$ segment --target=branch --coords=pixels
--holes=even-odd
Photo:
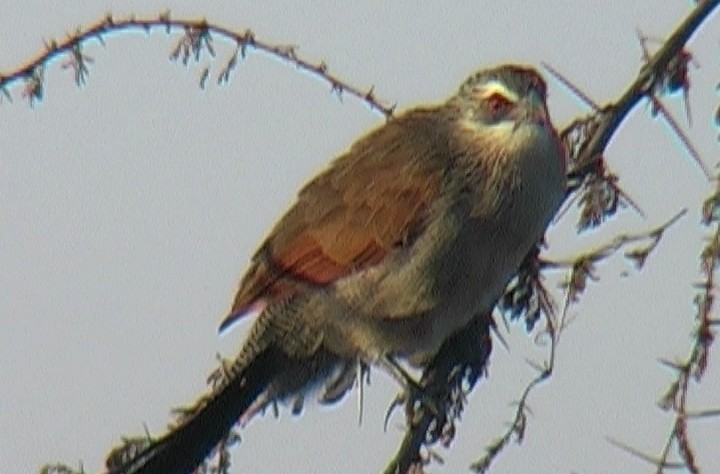
[[[106,33],[137,30],[148,32],[161,27],[166,31],[181,30],[185,32],[170,57],[187,64],[191,58],[198,61],[202,52],[215,56],[211,36],[216,35],[235,42],[236,50],[218,76],[218,83],[227,82],[239,58],[244,58],[249,50],[259,50],[312,74],[327,83],[334,94],[347,93],[361,100],[388,118],[393,115],[394,106],[384,105],[374,97],[373,88],[363,91],[329,73],[325,61],[317,63],[298,57],[295,47],[278,45],[258,40],[250,29],[242,33],[201,20],[172,20],[169,13],[164,13],[153,19],[135,19],[116,20],[110,15],[84,30],[79,29],[62,42],[50,41],[38,56],[9,74],[0,74],[0,91],[10,98],[8,87],[19,81],[26,81],[24,94],[32,102],[43,98],[44,67],[52,60],[66,53],[71,57],[64,67],[73,69],[77,86],[85,84],[92,59],[83,54],[82,47],[90,38],[102,42]],[[454,436],[455,424],[463,410],[466,393],[471,390],[482,375],[491,350],[490,330],[493,326],[490,315],[479,315],[468,327],[446,342],[424,373],[421,383],[442,409],[437,413],[425,409],[413,399],[407,402],[408,427],[398,452],[386,469],[385,473],[403,473],[426,464],[430,460],[421,456],[421,449],[437,442],[449,444]],[[614,184],[616,178],[605,170],[601,155],[629,112],[645,97],[651,98],[667,76],[674,58],[678,57],[687,41],[720,2],[720,0],[701,0],[660,49],[643,66],[638,75],[618,101],[598,108],[595,115],[587,120],[578,120],[562,131],[562,136],[568,139],[579,127],[583,128],[582,140],[573,149],[573,166],[569,177],[577,184],[569,189],[568,198],[588,178],[599,179],[606,185],[598,188],[603,192],[610,190],[609,199],[600,201],[602,217],[616,208],[621,191]],[[687,374],[706,365],[707,349],[712,341],[710,327],[718,323],[710,319],[714,285],[711,271],[704,284],[704,291],[698,302],[699,313],[703,318],[691,359],[684,379],[680,378],[681,395],[687,390]],[[551,374],[546,370],[539,375],[524,392],[511,434],[520,432],[517,427],[524,423],[523,413],[524,401],[533,386]],[[683,425],[676,423],[675,436],[681,442]],[[202,87],[209,75],[209,69],[204,69],[200,82]],[[720,229],[716,229],[714,242],[720,242]],[[714,255],[710,262],[713,270],[718,264]],[[535,261],[537,256],[534,249],[528,259]],[[556,330],[549,317],[548,331]],[[684,411],[684,394],[681,405]],[[537,281],[536,274],[530,280]]]
[[[566,316],[570,305],[579,302],[578,295],[585,291],[587,279],[597,279],[593,273],[594,264],[611,256],[627,245],[648,240],[652,242],[641,250],[637,250],[626,253],[626,257],[635,259],[638,267],[642,266],[647,256],[659,243],[665,231],[687,212],[683,210],[665,223],[651,230],[641,233],[616,236],[611,242],[584,253],[572,260],[551,262],[538,260],[534,268],[570,268],[570,274],[565,285],[565,301],[560,316],[556,318],[554,308],[546,299],[540,314],[545,317],[546,327],[541,333],[550,337],[549,357],[543,366],[531,363],[539,372],[525,387],[518,401],[515,416],[505,433],[487,447],[485,455],[471,465],[473,472],[484,473],[488,471],[492,463],[502,450],[515,438],[519,444],[524,439],[527,422],[527,401],[534,388],[552,376],[557,350],[561,335],[566,327]],[[536,287],[545,291],[540,282],[535,282]],[[535,278],[540,278],[537,272]],[[642,255],[641,260],[637,255]]]
[[[440,350],[425,370],[420,384],[425,394],[433,398],[437,412],[425,409],[423,404],[413,400],[407,400],[406,412],[407,428],[399,449],[384,471],[385,474],[394,474],[410,472],[422,472],[422,466],[428,464],[430,459],[440,457],[432,451],[429,456],[421,456],[421,448],[439,442],[447,448],[455,436],[455,422],[460,419],[464,406],[466,393],[470,392],[484,372],[492,347],[490,331],[494,326],[491,316],[483,314],[478,316],[462,331],[445,341]],[[394,403],[389,410],[394,408]]]
[[[713,228],[711,235],[700,256],[703,281],[697,285],[700,291],[695,297],[696,314],[695,318],[697,322],[689,355],[680,363],[661,361],[664,365],[676,371],[677,375],[659,402],[659,406],[666,411],[672,410],[675,414],[669,435],[655,464],[659,471],[667,465],[671,446],[675,443],[684,468],[693,473],[699,473],[700,469],[695,460],[694,451],[688,436],[687,424],[688,418],[700,418],[715,415],[718,411],[692,412],[687,409],[687,399],[691,380],[700,383],[707,369],[710,358],[710,350],[715,339],[714,321],[712,315],[715,299],[715,271],[720,264],[720,177],[715,190],[703,204],[703,225]]]
[[[650,241],[648,245],[636,248],[625,253],[625,257],[634,261],[636,267],[641,268],[649,255],[657,246],[668,229],[687,213],[687,209],[683,209],[666,221],[658,226],[642,232],[631,234],[618,234],[611,241],[581,253],[575,257],[563,259],[547,260],[542,260],[541,265],[543,269],[568,268],[576,268],[583,265],[583,262],[588,262],[593,265],[613,255],[628,245]]]
[[[606,105],[598,110],[597,114],[585,120],[577,120],[561,131],[561,136],[567,140],[580,128],[584,128],[579,141],[571,149],[573,166],[569,173],[571,185],[568,191],[567,198],[576,190],[586,177],[594,175],[607,179],[602,161],[602,156],[608,144],[626,117],[644,97],[650,97],[666,75],[670,61],[680,53],[687,42],[713,10],[720,4],[720,0],[701,0],[689,15],[676,29],[661,48],[647,61],[636,78],[617,101]],[[407,431],[398,451],[385,470],[385,474],[410,472],[410,467],[419,466],[421,448],[427,445],[425,435],[432,423],[432,415],[426,412],[421,414],[417,423],[408,423]],[[433,369],[438,366],[448,368],[462,364],[463,360],[451,351],[441,351],[431,365]],[[423,376],[424,383],[442,386],[451,370],[432,370],[428,367]],[[548,376],[542,371],[537,379],[530,383],[530,388]],[[474,468],[483,468],[482,460],[474,464]],[[524,295],[533,295],[535,290],[528,290]],[[466,337],[466,329],[456,337]],[[521,399],[520,409],[526,396],[527,390]],[[526,305],[531,296],[521,300]],[[519,312],[524,313],[529,307],[525,306]],[[518,414],[516,421],[523,418]],[[603,173],[598,173],[599,165]],[[618,200],[611,200],[615,205]],[[516,428],[514,423],[511,432]],[[506,444],[500,443],[500,448]]]
[[[29,98],[31,104],[36,100],[43,100],[44,68],[51,60],[68,53],[71,58],[63,65],[63,69],[72,68],[75,73],[75,82],[79,87],[85,83],[89,73],[88,64],[93,60],[82,53],[82,45],[92,38],[104,45],[104,36],[110,33],[139,30],[148,33],[156,29],[164,29],[168,34],[176,29],[185,32],[170,56],[174,60],[181,59],[185,66],[192,57],[197,62],[203,52],[216,56],[212,45],[212,34],[236,43],[236,51],[229,59],[217,79],[218,84],[228,82],[232,70],[236,67],[238,52],[243,60],[249,50],[260,51],[279,59],[328,83],[331,91],[340,97],[346,93],[359,99],[388,118],[392,117],[396,106],[385,105],[374,96],[374,87],[362,90],[330,73],[325,61],[315,62],[299,57],[295,46],[275,44],[258,39],[250,29],[241,33],[219,25],[209,23],[205,20],[172,19],[169,11],[160,14],[157,18],[141,19],[131,16],[127,19],[117,20],[110,14],[87,28],[78,30],[62,41],[51,40],[45,44],[45,50],[27,63],[16,68],[11,73],[0,73],[0,91],[11,100],[8,88],[16,82],[25,81],[23,96]],[[204,86],[210,70],[204,69],[199,85]]]
[[[605,105],[599,111],[601,117],[599,123],[592,136],[584,143],[575,159],[576,164],[570,176],[580,176],[585,175],[604,152],[608,144],[626,117],[643,98],[652,96],[653,92],[664,79],[671,61],[681,53],[683,48],[690,38],[720,3],[720,0],[699,0],[697,5],[680,25],[675,30],[662,46],[647,62],[641,69],[637,77],[616,102]],[[564,136],[569,132],[567,128],[560,133]]]

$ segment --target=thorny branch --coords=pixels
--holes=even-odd
[[[645,246],[626,252],[625,256],[635,261],[637,268],[641,267],[647,257],[658,245],[665,231],[687,212],[683,210],[665,223],[646,232],[618,236],[608,243],[583,253],[573,259],[549,261],[543,260],[536,256],[533,264],[535,279],[539,278],[539,271],[545,269],[569,269],[568,279],[563,285],[565,289],[565,301],[561,312],[558,316],[553,306],[546,295],[536,311],[545,317],[546,325],[541,333],[550,339],[548,359],[543,366],[532,364],[539,372],[524,389],[518,401],[515,416],[505,433],[485,448],[486,453],[471,465],[473,472],[484,473],[488,471],[492,463],[501,450],[514,440],[519,443],[523,440],[527,423],[527,399],[534,388],[553,374],[556,354],[562,332],[566,326],[566,317],[569,306],[579,301],[579,297],[586,289],[588,279],[597,280],[597,276],[593,272],[597,263],[608,258],[626,246],[649,241]],[[544,295],[548,294],[541,281],[535,281],[536,288]],[[516,313],[519,309],[508,304],[502,307]],[[540,316],[532,319],[533,325]]]
[[[671,66],[679,67],[688,64],[673,59],[683,54],[683,48],[690,38],[718,5],[720,0],[701,0],[680,25],[675,30],[656,53],[643,65],[637,77],[616,102],[608,104],[600,109],[601,116],[600,123],[590,139],[583,144],[574,160],[575,165],[570,175],[584,175],[597,159],[601,157],[612,137],[628,114],[643,98],[650,97],[658,90],[658,85],[663,83],[669,75],[677,77],[676,71],[670,70]]]
[[[89,73],[88,65],[93,59],[83,54],[82,46],[94,38],[104,45],[104,37],[110,33],[140,30],[149,33],[157,29],[164,29],[168,34],[176,30],[185,31],[169,58],[180,61],[186,66],[191,59],[197,62],[204,51],[214,58],[213,35],[232,41],[236,44],[236,49],[218,75],[216,83],[227,83],[238,62],[238,54],[243,60],[249,51],[254,50],[262,52],[293,65],[298,69],[310,73],[329,84],[331,92],[341,97],[346,93],[367,103],[370,108],[389,118],[393,115],[395,106],[385,104],[376,98],[373,86],[366,90],[358,88],[330,73],[328,66],[324,61],[315,62],[299,57],[296,46],[275,44],[258,39],[250,29],[240,32],[204,20],[172,19],[169,10],[160,14],[157,18],[141,19],[131,16],[126,19],[116,19],[110,14],[96,23],[84,29],[79,29],[62,41],[52,40],[45,43],[45,50],[25,64],[8,73],[0,73],[0,90],[8,100],[12,100],[8,87],[21,80],[25,85],[23,95],[31,104],[44,98],[44,68],[54,58],[64,55],[70,56],[63,68],[72,68],[75,74],[75,81],[78,86],[85,84]],[[200,85],[204,87],[209,76],[209,69],[205,68],[201,74]]]
[[[687,409],[687,400],[690,383],[694,381],[699,384],[708,366],[710,350],[715,338],[713,327],[718,321],[711,319],[715,296],[715,271],[720,263],[720,178],[713,193],[704,201],[702,211],[702,224],[713,229],[701,253],[700,264],[703,280],[696,286],[699,290],[695,297],[696,313],[695,317],[696,323],[693,340],[689,355],[681,362],[662,360],[661,363],[676,372],[676,376],[658,403],[661,409],[675,412],[669,435],[658,456],[651,456],[614,439],[609,439],[610,443],[627,452],[655,466],[658,474],[670,469],[684,469],[694,474],[701,473],[688,433],[688,420],[718,416],[720,409],[693,411]],[[669,461],[673,445],[676,446],[680,461]]]
[[[588,251],[584,252],[573,258],[549,260],[541,260],[542,269],[570,268],[576,271],[581,267],[585,268],[584,275],[591,276],[593,271],[593,267],[596,263],[609,257],[627,245],[651,241],[646,245],[637,247],[625,253],[625,257],[633,261],[638,269],[642,268],[649,254],[656,248],[663,236],[665,231],[686,214],[687,210],[683,209],[666,222],[650,230],[635,234],[618,234],[609,242]],[[582,289],[586,285],[582,284]]]
[[[703,204],[702,215],[702,224],[712,229],[711,235],[701,253],[700,264],[703,280],[696,286],[699,290],[694,301],[696,308],[694,337],[690,352],[686,359],[680,363],[662,361],[665,365],[677,372],[677,376],[659,402],[659,406],[665,410],[673,410],[675,415],[670,434],[655,463],[658,474],[673,464],[668,461],[671,446],[675,444],[683,467],[694,474],[701,472],[695,460],[695,455],[688,436],[687,420],[691,418],[705,418],[718,415],[719,410],[692,411],[687,410],[687,399],[690,382],[700,383],[708,366],[711,347],[715,338],[713,327],[718,322],[712,319],[712,313],[715,297],[715,271],[720,264],[720,176],[715,191]]]
[[[638,208],[616,185],[617,177],[607,171],[603,157],[605,149],[627,115],[645,97],[656,103],[657,95],[669,78],[687,77],[679,68],[687,66],[687,62],[674,59],[687,54],[683,47],[702,23],[719,4],[720,0],[706,0],[699,3],[654,55],[648,58],[637,77],[616,102],[598,108],[590,98],[585,99],[596,111],[588,117],[573,122],[560,133],[567,144],[572,165],[569,174],[570,185],[566,201],[573,202],[573,194],[581,195],[580,204],[583,208],[579,225],[580,230],[598,226],[608,217],[615,214],[622,198],[633,207]],[[551,309],[542,309],[538,302],[541,294],[546,295],[539,279],[538,260],[529,256],[519,271],[517,280],[525,279],[526,284],[515,284],[501,301],[514,317],[524,314],[531,327],[541,314],[547,322],[545,330],[551,340],[550,358],[546,365],[524,390],[519,402],[515,417],[508,430],[501,438],[486,449],[486,455],[470,467],[478,472],[486,472],[493,460],[514,436],[519,443],[523,438],[525,424],[525,404],[531,389],[551,375],[555,348],[562,325],[562,317],[558,326]],[[636,242],[640,239],[650,238],[651,245],[625,254],[640,267],[657,244],[665,229],[683,215],[683,211],[667,223],[647,234],[635,236],[622,236],[591,254],[593,258],[573,262],[567,292],[563,318],[568,305],[584,289],[586,280],[593,277],[592,264],[614,252],[626,244]],[[408,460],[419,460],[424,438],[414,431],[427,427],[434,416],[426,411],[419,414],[419,422],[410,423],[400,448],[385,472],[405,472],[401,470],[392,471],[393,466],[405,466]],[[712,338],[709,321],[698,332],[696,357],[707,365],[707,341]],[[707,289],[697,303],[706,312],[705,320],[710,321],[709,310],[712,294]],[[441,363],[446,367],[463,362],[449,354],[450,360],[435,361],[433,365]],[[682,447],[688,444],[680,442],[682,453],[689,453],[684,458],[688,466],[692,465],[691,451]],[[683,439],[677,433],[685,433],[683,416],[683,423],[676,423],[678,429],[674,430],[679,441]],[[443,381],[448,374],[438,370],[434,375]],[[687,385],[687,375],[678,384],[681,388]],[[720,249],[720,236],[716,244]]]
[[[658,95],[682,88],[686,93],[688,56],[683,46],[717,6],[720,0],[701,0],[654,55],[650,56],[645,49],[645,62],[637,77],[616,102],[599,106],[567,81],[563,81],[594,109],[590,116],[573,122],[561,132],[569,148],[571,165],[567,204],[576,196],[582,209],[579,230],[596,227],[624,206],[640,209],[617,185],[618,178],[605,165],[603,154],[609,142],[631,110],[644,98],[650,99],[655,112],[660,113],[679,130],[659,100]],[[32,103],[43,99],[46,64],[64,54],[69,58],[61,67],[73,70],[75,83],[80,86],[86,82],[93,59],[84,54],[82,47],[91,38],[103,43],[105,34],[122,31],[165,29],[166,33],[182,29],[184,34],[169,57],[185,64],[199,60],[203,51],[214,57],[213,35],[233,41],[237,47],[217,76],[218,84],[228,82],[240,59],[245,58],[249,50],[257,50],[276,57],[314,75],[329,84],[331,91],[339,96],[346,93],[358,98],[389,119],[394,114],[394,106],[388,106],[377,100],[372,87],[366,92],[330,74],[325,62],[316,63],[299,57],[294,46],[284,46],[258,40],[250,29],[240,33],[205,21],[171,19],[168,11],[153,19],[116,19],[109,15],[84,30],[79,29],[64,40],[47,42],[45,50],[26,64],[7,74],[0,74],[0,92],[11,101],[9,87],[20,80],[24,82],[23,96]],[[533,388],[551,375],[555,352],[567,308],[585,288],[587,279],[594,279],[593,270],[595,264],[626,245],[650,238],[651,244],[624,254],[640,267],[659,241],[664,230],[682,215],[684,211],[664,225],[643,235],[623,236],[574,260],[546,262],[539,259],[537,249],[531,253],[499,306],[514,318],[524,315],[529,329],[542,317],[546,322],[544,333],[551,337],[550,357],[547,364],[523,391],[510,429],[487,449],[487,454],[471,467],[483,473],[499,453],[513,438],[520,442],[524,435],[526,401]],[[385,472],[422,472],[422,465],[439,456],[430,450],[434,443],[450,444],[468,392],[483,373],[491,347],[489,332],[493,325],[489,315],[481,315],[453,341],[462,351],[443,349],[423,374],[422,385],[435,396],[445,410],[440,415],[431,413],[410,400],[407,407],[408,427],[402,444]],[[697,473],[693,452],[687,438],[686,419],[699,416],[717,416],[718,409],[692,413],[685,408],[690,379],[700,380],[707,366],[709,349],[720,321],[712,319],[710,314],[714,298],[714,272],[720,257],[720,190],[705,202],[705,225],[715,225],[713,234],[701,257],[705,278],[696,299],[698,325],[690,356],[681,364],[669,363],[679,374],[660,404],[676,412],[675,422],[661,457],[654,461],[660,470],[675,466],[667,458],[671,445],[676,442],[685,467]],[[564,309],[559,321],[554,315],[552,302],[541,280],[541,270],[550,267],[570,268]],[[147,437],[130,440],[125,447],[141,447],[152,440]],[[221,461],[218,466],[204,468],[223,473],[225,444],[219,450]],[[49,472],[76,472],[62,465],[46,466]],[[209,68],[203,68],[199,84],[204,87],[210,74]],[[686,139],[686,146],[703,171],[707,171]],[[427,457],[420,454],[422,447],[429,451]],[[557,72],[546,66],[557,77]],[[237,440],[231,437],[228,444]]]
[[[500,308],[514,319],[524,315],[529,331],[542,316],[547,324],[541,333],[550,339],[548,360],[542,366],[533,364],[538,373],[523,391],[517,403],[515,415],[506,432],[485,448],[486,454],[470,466],[473,471],[481,473],[487,472],[497,455],[513,440],[523,441],[527,421],[527,400],[533,389],[552,375],[557,347],[566,324],[565,319],[569,305],[578,302],[580,294],[585,291],[587,279],[597,279],[593,272],[597,263],[610,257],[627,246],[643,244],[623,254],[640,268],[659,243],[667,229],[677,222],[687,212],[683,210],[664,223],[646,232],[616,236],[612,241],[581,254],[573,259],[549,261],[539,258],[539,247],[529,254],[516,280],[509,288],[500,304]],[[489,334],[483,339],[471,339],[475,330],[468,329],[449,342],[426,371],[422,382],[427,392],[436,395],[436,406],[446,407],[438,416],[425,411],[415,402],[407,405],[407,430],[398,453],[386,468],[385,473],[406,472],[422,472],[422,467],[433,459],[440,459],[440,455],[429,450],[426,456],[421,455],[421,448],[437,442],[441,437],[428,434],[431,426],[435,433],[445,433],[441,443],[446,448],[452,440],[455,432],[455,424],[463,410],[464,395],[475,387],[476,378],[463,389],[461,371],[456,364],[462,363],[473,367],[482,374],[491,347]],[[569,269],[569,274],[566,284],[565,304],[560,315],[556,315],[549,293],[541,281],[541,271],[547,269]],[[467,353],[481,353],[483,357],[475,360],[475,365],[469,364],[468,356],[458,354],[459,348],[452,352],[449,348],[464,347]],[[448,371],[448,378],[443,378],[444,371]],[[417,450],[410,449],[417,444]],[[487,329],[493,327],[491,322]]]

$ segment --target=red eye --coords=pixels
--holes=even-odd
[[[497,115],[505,111],[508,107],[512,105],[512,102],[504,96],[498,93],[494,93],[486,99],[488,109],[493,115]]]

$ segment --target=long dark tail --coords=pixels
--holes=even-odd
[[[309,326],[297,313],[303,300],[296,298],[269,307],[259,315],[233,365],[229,379],[201,404],[199,410],[159,440],[151,443],[128,461],[107,463],[109,474],[185,474],[193,472],[209,455],[213,449],[229,432],[241,416],[253,413],[258,407],[254,404],[262,394],[261,407],[267,402],[295,397],[299,408],[306,392],[340,369],[336,382],[333,378],[325,393],[333,396],[330,402],[337,400],[352,387],[345,376],[355,368],[329,351],[322,345],[323,335],[322,328]]]
[[[184,474],[193,472],[208,456],[221,439],[230,431],[239,418],[278,375],[287,368],[289,360],[285,354],[271,346],[257,354],[253,361],[216,393],[211,398],[199,411],[181,425],[153,443],[123,466],[109,468],[109,474]]]

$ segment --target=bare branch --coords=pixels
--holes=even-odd
[[[575,168],[571,171],[571,175],[580,176],[586,174],[593,164],[603,153],[611,139],[625,118],[630,112],[642,99],[651,95],[659,83],[663,81],[671,61],[681,53],[686,43],[719,4],[720,0],[699,0],[696,6],[665,42],[661,48],[647,61],[636,78],[617,101],[602,107],[600,122],[591,139],[586,142],[577,155]]]
[[[329,72],[327,64],[323,61],[316,63],[298,56],[296,47],[276,44],[259,40],[251,30],[240,32],[204,20],[172,19],[168,10],[159,14],[156,18],[140,19],[133,16],[125,19],[115,19],[111,14],[84,29],[79,29],[65,40],[60,42],[53,40],[45,43],[45,50],[28,62],[7,73],[0,73],[0,91],[9,98],[9,89],[15,82],[25,80],[26,88],[23,95],[32,102],[43,99],[42,76],[39,72],[54,58],[66,54],[71,58],[66,64],[75,71],[75,82],[79,86],[86,82],[88,71],[87,66],[93,60],[82,54],[81,46],[93,38],[104,44],[104,36],[110,33],[139,30],[149,33],[155,29],[162,29],[168,34],[176,30],[183,31],[184,35],[170,55],[170,59],[176,59],[187,65],[190,60],[199,61],[203,52],[216,56],[212,41],[214,35],[235,42],[243,60],[249,50],[256,50],[277,58],[326,82],[330,87],[330,91],[341,96],[346,93],[366,103],[370,108],[379,112],[387,118],[392,117],[396,106],[381,103],[376,97],[372,88],[365,90],[356,87]],[[218,82],[227,83],[238,59],[234,55],[218,76]],[[208,72],[203,72],[200,83],[204,85]]]
[[[576,268],[581,265],[581,262],[590,262],[594,264],[611,256],[628,245],[651,240],[650,244],[630,251],[625,253],[626,257],[632,259],[640,267],[643,265],[647,257],[657,246],[661,240],[665,231],[675,224],[677,221],[687,213],[687,209],[683,209],[667,221],[655,227],[643,232],[631,234],[620,234],[615,236],[611,241],[584,252],[575,257],[565,259],[547,260],[542,260],[542,267],[550,269],[559,268]]]
[[[612,438],[606,437],[607,441],[611,444],[651,464],[663,469],[680,469],[684,467],[681,463],[672,463],[657,457],[653,457]]]
[[[597,226],[624,204],[642,211],[617,185],[618,178],[606,168],[603,158],[606,147],[628,114],[645,97],[677,130],[679,137],[684,137],[657,97],[660,91],[687,86],[687,56],[683,46],[718,5],[720,0],[702,0],[653,56],[646,52],[647,60],[636,78],[617,101],[600,107],[549,65],[545,67],[595,110],[590,117],[574,121],[561,132],[569,146],[572,164],[568,201],[577,190],[585,218],[580,228]],[[150,19],[129,18],[117,20],[110,15],[84,30],[78,30],[63,41],[49,41],[38,56],[8,74],[0,74],[0,90],[10,100],[9,87],[18,82],[24,82],[23,96],[32,104],[43,99],[45,65],[60,55],[70,56],[63,69],[73,69],[75,82],[79,87],[87,81],[91,60],[81,49],[91,38],[102,42],[108,32],[163,29],[167,33],[184,32],[169,57],[185,64],[200,60],[203,54],[216,55],[213,36],[231,40],[237,47],[217,76],[217,83],[227,83],[238,63],[251,50],[264,52],[320,79],[340,98],[346,93],[364,102],[387,118],[391,118],[395,109],[377,100],[373,88],[361,89],[332,75],[325,61],[315,62],[299,57],[295,46],[259,41],[251,30],[239,32],[202,20],[172,19],[168,11]],[[532,389],[551,375],[558,343],[568,306],[584,288],[588,278],[593,279],[593,265],[630,244],[650,239],[651,244],[626,253],[638,266],[642,266],[650,252],[657,246],[665,230],[684,214],[684,210],[663,225],[643,234],[618,236],[611,242],[571,260],[548,262],[539,261],[537,248],[531,252],[500,306],[516,315],[525,314],[529,329],[544,315],[547,327],[541,332],[551,337],[549,361],[523,391],[511,427],[472,468],[483,473],[498,453],[514,438],[522,440],[526,423],[526,401]],[[470,325],[447,342],[424,372],[421,384],[442,410],[435,412],[426,409],[415,399],[406,402],[407,430],[398,451],[386,469],[386,473],[420,472],[425,464],[440,457],[431,449],[436,442],[448,446],[455,436],[455,424],[463,411],[466,393],[471,390],[482,375],[491,350],[490,332],[494,324],[490,315],[478,315]],[[671,434],[661,456],[656,460],[637,453],[660,468],[669,466],[667,459],[670,446],[676,440],[684,468],[698,472],[687,436],[687,418],[717,416],[716,410],[689,413],[685,407],[690,379],[700,380],[705,371],[717,321],[710,318],[714,297],[714,272],[720,257],[720,189],[703,207],[706,224],[715,226],[715,230],[701,257],[705,277],[696,300],[698,325],[690,356],[683,364],[673,364],[680,373],[663,400],[677,412]],[[564,308],[559,319],[554,317],[551,300],[542,284],[540,270],[553,267],[571,269]],[[128,439],[115,455],[131,457],[154,441],[147,437]],[[231,433],[216,449],[222,467],[226,464],[226,448],[238,439]],[[210,68],[203,68],[199,84],[204,88],[210,75]],[[60,464],[54,472],[69,472]],[[707,171],[695,153],[692,157]]]
[[[701,270],[704,276],[703,281],[697,286],[700,291],[695,297],[696,313],[695,317],[696,323],[693,341],[689,354],[683,363],[663,363],[673,369],[678,373],[658,403],[661,408],[674,411],[675,415],[670,433],[663,447],[661,455],[657,462],[658,470],[667,463],[670,447],[675,443],[685,468],[694,473],[701,471],[696,463],[694,452],[687,431],[687,420],[715,416],[719,411],[687,411],[687,397],[691,381],[700,382],[706,371],[709,362],[710,350],[715,339],[714,321],[711,315],[715,299],[715,271],[720,263],[720,217],[718,211],[720,207],[720,179],[718,179],[715,191],[703,204],[703,224],[715,228],[701,253]]]

